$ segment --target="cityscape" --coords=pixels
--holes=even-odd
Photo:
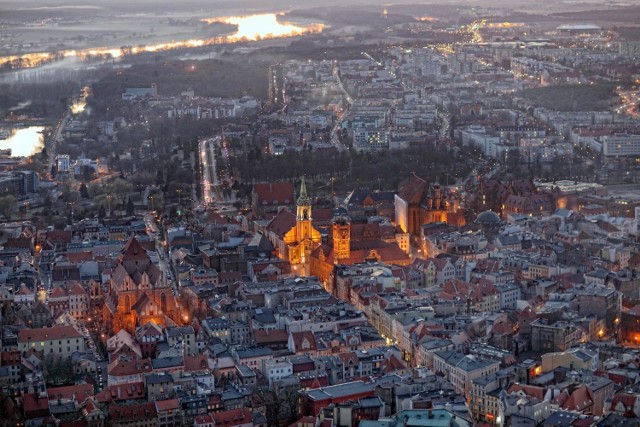
[[[640,427],[640,4],[636,1],[406,1],[221,0],[77,2],[0,0],[0,426],[106,427]]]

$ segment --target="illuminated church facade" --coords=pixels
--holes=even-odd
[[[307,193],[306,184],[303,176],[301,184],[299,195],[296,202],[296,215],[286,209],[281,209],[266,227],[266,232],[269,239],[273,245],[277,256],[288,261],[293,265],[302,264],[307,264],[310,253],[321,243],[321,233],[313,226],[312,207],[312,203]]]
[[[443,222],[460,228],[465,225],[464,212],[460,208],[457,200],[448,198],[445,189],[436,183],[429,183],[414,174],[408,180],[404,182],[398,194],[395,195],[394,203],[395,207],[395,223],[404,231],[417,237],[421,236],[421,229],[423,225],[438,222]]]
[[[151,260],[147,252],[133,235],[127,242],[118,259],[118,264],[113,270],[106,291],[105,303],[103,309],[104,322],[112,332],[124,329],[133,334],[138,326],[151,322],[164,327],[175,326],[179,323],[180,316],[179,309],[169,283],[160,269]]]

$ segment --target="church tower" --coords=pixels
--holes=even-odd
[[[350,256],[350,219],[345,209],[343,208],[334,209],[332,224],[332,238],[333,242],[334,264],[340,264],[342,259],[348,259]]]
[[[300,245],[300,255],[302,260],[304,260],[311,248],[313,237],[313,231],[311,209],[311,201],[307,194],[305,179],[303,175],[301,183],[299,196],[297,200],[296,230],[297,240]]]

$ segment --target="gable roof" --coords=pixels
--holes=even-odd
[[[49,387],[47,390],[49,400],[53,401],[59,399],[73,399],[77,402],[80,403],[84,402],[87,397],[94,397],[94,387],[89,384],[79,384],[77,385],[66,386],[58,387]]]
[[[65,339],[70,338],[83,338],[81,333],[71,326],[56,326],[49,328],[44,328],[24,329],[19,332],[18,341],[23,342],[41,341]]]
[[[168,411],[178,409],[180,408],[180,401],[177,399],[169,399],[167,400],[157,400],[155,401],[157,412],[163,411]]]
[[[215,427],[230,427],[238,425],[247,424],[252,423],[252,414],[250,410],[246,408],[241,408],[239,409],[235,409],[224,411],[219,412],[215,412],[210,414],[214,421]]]
[[[269,223],[266,228],[267,230],[272,232],[278,236],[282,237],[292,229],[296,226],[296,215],[285,209],[281,209],[278,213]]]
[[[407,180],[403,183],[398,195],[401,199],[410,204],[416,204],[420,203],[427,187],[426,181],[414,174]]]
[[[256,194],[258,205],[285,205],[292,204],[294,200],[295,191],[293,183],[289,182],[277,182],[275,183],[260,183],[254,184],[254,193]]]
[[[261,345],[265,345],[281,343],[287,343],[288,339],[288,334],[286,330],[279,329],[271,330],[254,329],[253,334],[256,344]]]
[[[129,260],[143,260],[148,259],[147,251],[143,247],[137,239],[132,235],[126,243],[121,252],[123,258]]]
[[[79,282],[74,282],[70,287],[69,291],[69,295],[73,296],[77,296],[86,295],[86,292],[82,286]]]
[[[591,391],[585,386],[581,386],[574,390],[569,397],[562,406],[563,409],[571,410],[580,412],[589,407],[593,405],[594,403]]]
[[[301,332],[291,332],[290,335],[293,341],[295,352],[304,351],[313,351],[317,350],[315,336],[312,331],[303,331]]]

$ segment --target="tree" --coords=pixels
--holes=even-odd
[[[56,165],[52,165],[50,170],[50,174],[52,178],[56,178],[55,177],[57,173],[57,170],[55,166]]]
[[[87,187],[85,183],[82,183],[79,188],[80,196],[85,199],[89,199],[90,197]]]
[[[95,176],[95,170],[90,166],[82,166],[82,179],[88,182],[92,180]]]
[[[0,426],[13,426],[17,425],[16,405],[10,397],[4,393],[5,392],[0,391]]]
[[[45,380],[48,385],[60,385],[73,382],[75,377],[71,363],[64,359],[53,355],[47,355],[44,364],[44,376]]]
[[[0,212],[7,220],[11,220],[11,214],[17,201],[17,199],[12,195],[8,195],[0,198]]]
[[[164,184],[164,174],[162,170],[158,168],[157,172],[156,181],[156,185],[158,185],[159,186]]]
[[[261,389],[262,396],[266,404],[266,411],[265,415],[269,425],[280,425],[282,420],[286,420],[286,425],[293,423],[297,419],[298,407],[297,391],[291,387],[283,387],[275,384],[271,390]]]
[[[128,198],[126,206],[126,212],[127,216],[131,216],[134,215],[134,206],[133,201],[129,198]]]

